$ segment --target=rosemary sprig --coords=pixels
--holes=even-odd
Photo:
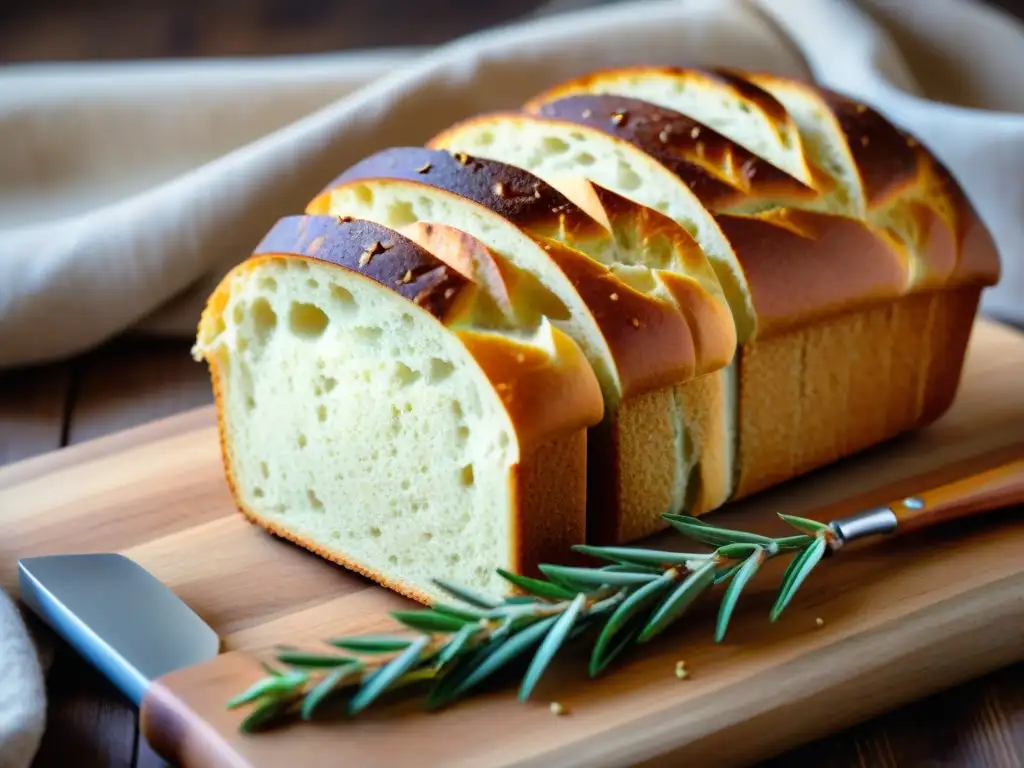
[[[443,707],[469,694],[516,660],[530,659],[517,694],[521,702],[529,698],[553,659],[566,643],[588,633],[597,635],[589,655],[589,675],[596,676],[631,646],[647,643],[678,621],[699,596],[715,585],[727,583],[715,626],[715,642],[722,642],[743,589],[768,559],[792,554],[769,618],[775,622],[827,550],[834,532],[826,525],[809,519],[779,515],[800,534],[777,538],[717,527],[685,515],[663,515],[672,527],[689,538],[714,548],[708,553],[685,553],[627,547],[576,546],[575,550],[606,564],[590,568],[544,565],[539,568],[546,578],[532,578],[497,569],[498,574],[522,593],[497,600],[439,579],[434,583],[458,603],[454,605],[436,602],[427,608],[393,612],[390,616],[413,634],[368,635],[326,640],[326,644],[346,653],[312,652],[283,647],[275,658],[286,670],[264,663],[267,676],[227,703],[228,707],[254,706],[240,728],[257,732],[292,718],[310,719],[330,700],[346,698],[346,713],[356,715],[393,690],[428,682],[426,707]]]

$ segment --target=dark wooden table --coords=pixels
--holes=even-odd
[[[428,45],[519,16],[542,4],[541,0],[486,2],[479,0],[354,0],[332,3],[321,0],[164,0],[131,4],[102,0],[89,3],[57,0],[41,4],[5,4],[0,12],[0,61],[109,59],[172,56],[312,52],[378,45]],[[212,402],[205,369],[189,359],[189,340],[145,342],[125,338],[68,362],[0,374],[0,465]],[[763,766],[976,766],[988,768],[1024,767],[1024,664],[1020,664],[913,704],[766,762]],[[49,675],[48,729],[35,765],[80,768],[160,765],[159,761],[138,743],[136,713],[120,694],[65,647],[60,645]],[[997,4],[1024,16],[1024,1],[998,0]]]

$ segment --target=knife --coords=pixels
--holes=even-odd
[[[138,708],[153,681],[167,673],[212,659],[220,650],[220,639],[216,632],[172,591],[137,563],[118,553],[44,555],[22,559],[17,563],[21,601],[113,684]]]

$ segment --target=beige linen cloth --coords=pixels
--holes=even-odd
[[[969,0],[717,0],[681,0],[638,3],[556,0],[535,17],[430,50],[384,50],[284,59],[10,67],[0,73],[0,368],[45,362],[79,353],[123,331],[190,337],[205,296],[219,277],[248,253],[276,218],[296,212],[335,175],[354,161],[384,146],[421,143],[444,126],[473,113],[514,106],[550,83],[598,67],[636,63],[731,65],[808,76],[871,103],[930,145],[960,179],[996,237],[1003,257],[1004,278],[984,299],[983,310],[1024,322],[1024,139],[1024,27],[1014,19]],[[12,603],[0,592],[0,768],[28,765],[43,727],[43,675]]]

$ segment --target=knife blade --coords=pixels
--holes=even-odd
[[[214,658],[220,651],[220,639],[214,630],[171,590],[136,562],[118,553],[66,554],[25,558],[17,561],[21,601],[70,646],[116,686],[135,706],[139,706],[151,683],[164,674]]]

